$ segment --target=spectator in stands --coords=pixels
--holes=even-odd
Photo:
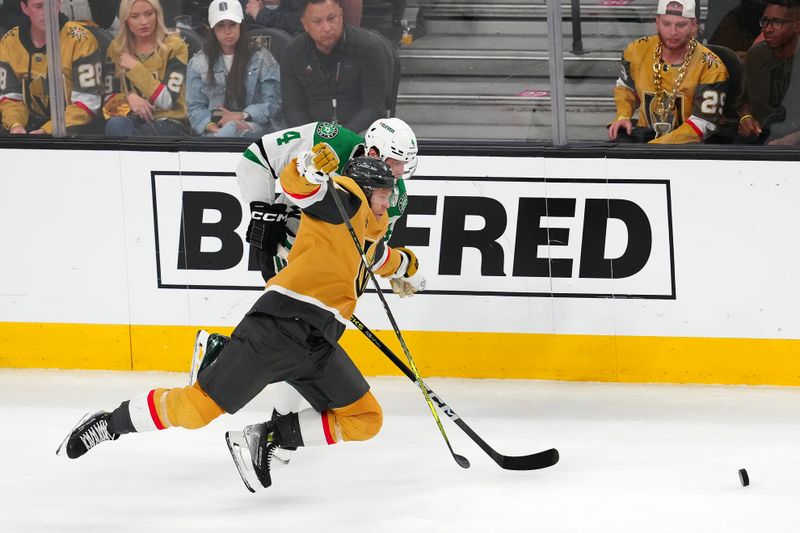
[[[281,29],[293,35],[296,35],[304,31],[300,18],[300,13],[294,7],[291,0],[248,0],[246,7],[246,11],[248,16],[248,21],[252,21],[256,25]]]
[[[27,17],[23,13],[20,7],[21,0],[0,0],[0,27],[3,27],[6,31],[16,26],[19,26],[26,22]]]
[[[765,8],[764,3],[760,0],[741,0],[740,4],[726,14],[715,29],[708,43],[724,46],[734,51],[743,59],[747,52],[761,32],[759,21]]]
[[[119,0],[62,0],[61,10],[70,20],[82,22],[91,22],[100,27],[107,29],[111,27],[117,17],[119,9]]]
[[[800,96],[796,91],[788,92],[790,86],[797,86],[797,82],[791,85],[792,78],[800,75],[793,67],[797,54],[798,38],[800,34],[800,0],[769,0],[761,20],[765,40],[753,46],[747,54],[745,62],[745,89],[737,108],[740,113],[738,142],[757,144],[798,144],[799,117],[796,113],[788,114],[789,109],[797,111],[795,103]]]
[[[301,20],[306,31],[287,44],[280,59],[282,92],[285,118],[289,127],[320,121],[336,122],[353,131],[362,132],[373,122],[385,114],[387,95],[390,89],[389,66],[377,38],[366,30],[344,24],[340,0],[303,0]]]
[[[106,85],[111,88],[111,93],[106,96],[104,114],[108,120],[105,134],[113,136],[180,136],[188,132],[188,125],[185,98],[185,81],[188,52],[187,46],[177,33],[166,29],[160,0],[121,0],[119,16],[121,27],[108,49],[105,72]]]
[[[363,0],[339,0],[343,10],[344,23],[356,27],[360,27],[361,23],[363,8]]]
[[[694,0],[659,0],[656,21],[657,35],[640,38],[629,45],[623,52],[621,74],[616,84],[614,95],[618,115],[608,128],[608,138],[616,141],[668,144],[700,142],[716,130],[726,96],[728,73],[720,58],[696,40],[697,23]],[[638,126],[634,129],[631,118],[638,109]]]
[[[0,112],[4,129],[10,134],[51,134],[50,107],[45,21],[46,0],[21,0],[20,7],[25,16],[24,23],[9,30],[0,43]],[[68,133],[83,133],[101,108],[101,74],[98,70],[102,59],[97,41],[89,31],[78,23],[61,20],[60,47],[62,70],[58,79],[63,80],[66,102],[57,102],[56,105],[65,105],[65,121]]]
[[[212,29],[207,38],[203,49],[188,62],[187,101],[189,117],[192,128],[197,134],[221,137],[250,137],[259,138],[263,135],[282,128],[280,117],[280,72],[276,59],[265,49],[251,50],[246,38],[241,34],[242,8],[237,0],[214,0],[209,7],[208,19]]]

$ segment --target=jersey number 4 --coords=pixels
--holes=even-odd
[[[290,141],[301,138],[300,132],[294,131],[287,131],[284,135],[278,138],[276,142],[278,146],[289,143]]]

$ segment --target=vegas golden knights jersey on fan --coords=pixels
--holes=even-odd
[[[353,180],[345,176],[337,176],[322,185],[311,184],[297,172],[296,165],[288,164],[281,173],[280,179],[283,190],[301,209],[303,213],[296,240],[288,258],[288,265],[268,281],[266,290],[253,309],[282,317],[300,317],[319,330],[329,342],[336,343],[353,313],[358,299],[369,281],[356,247],[331,194],[339,194],[351,223],[375,274],[386,277],[395,273],[401,264],[400,254],[390,249],[383,240],[388,224],[388,216],[375,217],[362,190]]]
[[[48,133],[53,133],[50,121],[50,102],[48,84],[47,52],[45,47],[36,48],[31,39],[29,24],[12,28],[0,39],[0,110],[4,127],[8,129],[18,124],[30,131],[42,128]],[[88,124],[100,109],[102,88],[101,79],[102,59],[96,39],[89,30],[76,22],[67,22],[61,27],[60,42],[62,73],[60,79],[64,86],[66,102],[65,119],[67,127]]]
[[[721,60],[706,47],[698,43],[693,53],[684,78],[679,88],[674,107],[667,120],[672,126],[671,132],[652,142],[669,144],[695,142],[701,141],[715,131],[725,102],[728,77],[728,72]],[[658,35],[641,38],[631,43],[623,52],[621,73],[616,83],[614,94],[618,118],[631,118],[638,109],[638,126],[651,127],[656,120],[654,114],[654,100],[655,92],[654,73],[655,53],[659,40]],[[669,95],[672,91],[673,83],[680,69],[680,65],[669,65],[661,73],[661,87]]]
[[[154,107],[154,119],[167,118],[187,123],[187,108],[185,98],[185,81],[188,58],[188,46],[177,33],[168,34],[164,42],[166,49],[159,49],[148,55],[139,57],[139,64],[127,71],[117,66],[122,51],[117,48],[116,42],[112,42],[108,50],[103,75],[105,86],[105,109],[119,109],[127,94],[132,92],[148,100]]]

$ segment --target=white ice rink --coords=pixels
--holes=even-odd
[[[464,471],[453,462],[418,389],[403,377],[369,379],[384,409],[384,428],[373,441],[300,450],[287,467],[275,467],[272,488],[251,495],[242,485],[224,443],[224,431],[264,419],[272,409],[268,391],[235,416],[224,416],[200,431],[175,430],[126,436],[115,442],[102,444],[74,462],[55,455],[56,447],[76,421],[88,410],[113,409],[122,401],[156,386],[183,386],[184,374],[0,370],[0,533],[55,532],[325,532],[623,532],[718,533],[796,532],[800,530],[800,388],[639,385],[521,381],[429,379],[428,384],[485,440],[503,454],[524,454],[555,446],[561,452],[561,463],[543,471],[515,472],[501,470],[450,421],[443,420],[454,449],[471,460],[472,468]],[[736,473],[741,466],[748,469],[752,485],[743,489]]]

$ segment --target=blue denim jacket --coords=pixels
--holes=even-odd
[[[247,68],[248,76],[246,86],[246,107],[241,110],[250,115],[250,121],[263,127],[263,133],[280,130],[283,126],[281,110],[280,72],[278,63],[266,49],[259,49],[253,53]],[[214,66],[216,84],[212,87],[207,85],[208,60],[201,50],[192,57],[188,65],[186,96],[189,119],[193,130],[198,134],[204,134],[206,126],[210,122],[213,110],[224,105],[226,74],[223,57],[219,57]]]

